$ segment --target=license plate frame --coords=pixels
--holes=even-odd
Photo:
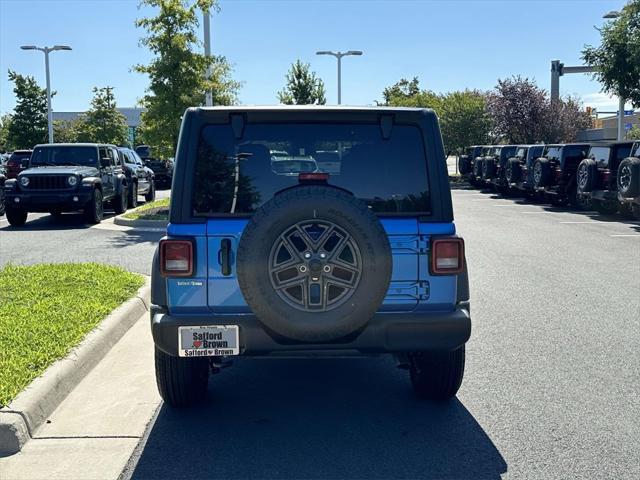
[[[180,326],[178,329],[178,352],[180,357],[202,357],[225,356],[240,355],[239,344],[239,325],[199,325],[197,326]]]

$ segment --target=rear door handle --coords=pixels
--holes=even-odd
[[[229,276],[231,273],[231,240],[226,238],[221,240],[221,247],[218,253],[219,261],[221,268],[221,272],[223,276]]]

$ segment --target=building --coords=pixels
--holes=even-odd
[[[585,130],[578,133],[578,141],[616,140],[617,136],[618,116],[616,115],[600,118],[596,118],[594,121],[596,128]],[[629,115],[625,115],[624,120],[624,124],[625,130],[629,130],[634,126],[640,125],[640,112],[635,112]]]
[[[128,130],[128,135],[129,141],[132,145],[136,145],[136,131],[141,122],[141,113],[146,110],[142,108],[131,107],[117,108],[117,110],[123,114],[126,119]],[[57,112],[53,111],[53,121],[72,121],[77,119],[85,112]]]

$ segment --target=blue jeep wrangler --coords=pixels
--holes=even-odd
[[[192,405],[206,395],[209,373],[215,373],[235,355],[256,356],[314,354],[392,354],[409,373],[415,392],[423,398],[446,399],[456,395],[463,377],[466,343],[471,331],[468,281],[463,240],[456,236],[446,162],[437,118],[433,112],[425,109],[310,107],[224,107],[188,109],[184,115],[176,158],[168,229],[154,256],[152,273],[151,318],[157,381],[162,398],[172,406]]]

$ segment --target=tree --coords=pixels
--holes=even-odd
[[[77,141],[85,142],[108,143],[118,145],[122,145],[126,143],[128,138],[128,129],[125,117],[117,109],[114,95],[111,87],[105,87],[101,88],[95,87],[93,89],[94,96],[91,102],[91,108],[85,113],[80,118],[76,124],[71,126],[77,132]],[[67,132],[72,135],[74,132]]]
[[[578,131],[591,127],[592,123],[591,117],[583,111],[580,103],[577,99],[570,97],[552,103],[546,91],[540,88],[531,80],[517,76],[507,79],[499,79],[494,91],[490,93],[487,103],[487,108],[494,124],[493,137],[504,142],[514,144],[566,142],[575,141]]]
[[[12,114],[5,114],[0,117],[0,153],[3,153],[7,151],[11,150],[11,146],[8,140],[9,127],[11,123],[12,119]]]
[[[596,71],[593,75],[603,86],[602,91],[630,100],[635,107],[640,107],[640,0],[632,0],[622,9],[620,17],[606,23],[600,30],[602,42],[599,47],[586,46],[582,52],[582,57],[586,64],[596,67]]]
[[[326,95],[324,83],[316,74],[310,70],[310,64],[297,60],[290,68],[286,75],[286,85],[278,94],[279,101],[284,104],[310,105],[314,104],[323,105],[326,103]]]
[[[635,125],[627,132],[626,137],[629,140],[640,140],[640,127],[639,125]]]
[[[206,91],[213,92],[214,104],[228,105],[236,101],[240,84],[230,78],[231,68],[223,56],[210,57],[194,52],[194,47],[199,45],[196,29],[199,25],[198,16],[201,9],[210,11],[217,6],[215,0],[198,0],[188,6],[184,0],[142,0],[141,4],[159,9],[156,16],[136,20],[136,26],[145,29],[148,34],[141,41],[155,56],[149,65],[135,65],[134,71],[148,75],[150,84],[141,103],[147,109],[142,115],[140,133],[161,157],[172,156],[176,150],[182,115],[187,108],[204,104]],[[208,67],[212,67],[212,76],[209,80],[206,75]]]
[[[546,91],[540,88],[531,80],[517,76],[512,78],[500,79],[494,90],[489,96],[487,106],[489,112],[494,122],[494,132],[495,136],[509,143],[528,144],[543,141],[545,134],[544,130],[549,108],[549,101]]]
[[[584,109],[580,100],[570,96],[555,102],[549,102],[543,130],[543,141],[546,143],[556,143],[573,142],[577,141],[577,135],[579,131],[593,127],[593,121],[590,115]]]
[[[445,94],[440,94],[427,90],[420,90],[419,79],[415,76],[412,80],[402,79],[392,86],[384,89],[383,94],[384,101],[382,105],[427,108],[433,108],[439,118],[444,145],[446,151],[459,151],[466,146],[474,144],[483,144],[487,142],[491,131],[492,122],[486,111],[486,94],[474,90],[456,91]]]
[[[54,120],[53,125],[54,139],[56,143],[73,143],[79,141],[79,128],[81,121],[79,120]]]
[[[384,88],[383,95],[384,101],[381,105],[392,106],[415,107],[426,108],[431,108],[437,111],[439,106],[440,99],[437,94],[429,90],[420,90],[418,77],[414,77],[411,81],[403,78],[390,87]]]
[[[16,149],[29,149],[39,143],[45,143],[47,139],[48,128],[47,117],[47,101],[46,90],[38,86],[34,78],[30,76],[24,76],[9,70],[9,80],[14,82],[14,93],[16,97],[16,104],[7,133],[7,141]]]

